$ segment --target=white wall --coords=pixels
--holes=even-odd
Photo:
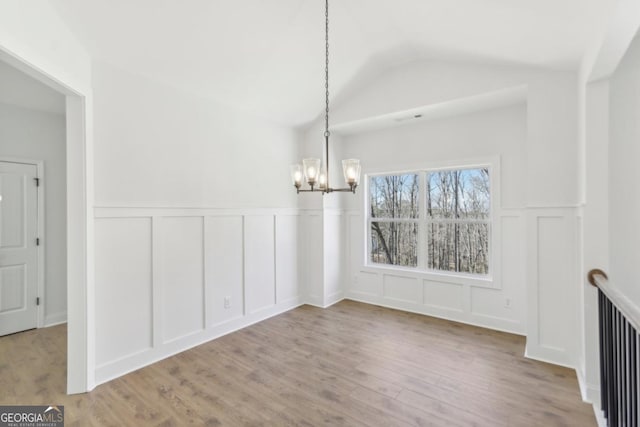
[[[298,245],[307,245],[308,235],[299,232],[299,223],[308,218],[298,212],[295,192],[289,181],[289,165],[295,161],[295,134],[292,130],[272,124],[212,101],[193,97],[171,87],[129,74],[104,63],[94,63],[96,183],[96,382],[100,383],[157,360],[296,306],[300,304]],[[225,307],[225,297],[229,297],[229,306]]]
[[[347,297],[410,310],[522,334],[526,333],[525,244],[525,198],[520,190],[526,185],[526,105],[520,104],[513,106],[441,120],[420,122],[395,128],[343,137],[343,148],[345,157],[359,157],[365,169],[364,174],[407,170],[495,158],[501,172],[493,190],[501,193],[501,205],[492,207],[498,241],[492,242],[496,271],[492,272],[493,281],[489,283],[449,280],[423,274],[409,274],[364,266],[365,260],[363,210],[365,193],[363,185],[356,197],[350,197],[349,216],[350,275],[347,287]]]
[[[45,233],[42,237],[45,248],[45,295],[42,296],[44,305],[44,324],[49,325],[66,321],[67,293],[67,284],[66,263],[67,259],[66,234],[66,149],[65,145],[66,125],[64,115],[32,110],[12,105],[0,104],[0,157],[4,157],[43,161],[45,174],[42,185],[45,195]]]
[[[294,207],[296,203],[295,191],[290,191],[289,166],[294,162],[295,132],[285,127],[276,125],[209,100],[196,98],[173,88],[120,70],[107,64],[94,63],[93,72],[95,107],[95,190],[96,206],[115,206],[248,207]]]
[[[640,122],[638,118],[640,114],[640,38],[636,37],[619,66],[610,80],[610,120],[609,143],[609,246],[610,250],[609,265],[609,276],[612,283],[636,305],[640,305],[640,273],[638,269],[638,260],[640,260],[640,225],[638,221],[640,214],[640,193],[638,184],[640,177],[638,162],[640,158]]]

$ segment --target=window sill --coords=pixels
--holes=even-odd
[[[495,289],[499,289],[499,285],[491,275],[483,277],[472,275],[440,272],[421,270],[406,267],[390,266],[374,264],[367,264],[362,267],[360,271],[364,272],[399,276],[404,277],[409,277],[436,282],[487,288]]]

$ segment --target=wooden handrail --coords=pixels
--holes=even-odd
[[[604,277],[605,279],[609,279],[607,275],[603,270],[599,269],[593,269],[589,271],[587,275],[587,279],[590,284],[595,287],[599,287],[595,281],[595,275],[600,275]]]
[[[630,324],[638,331],[640,331],[640,308],[619,291],[609,282],[607,274],[599,269],[593,269],[588,272],[587,278],[590,283],[604,293],[607,297],[627,319]]]

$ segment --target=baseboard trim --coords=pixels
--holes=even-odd
[[[608,424],[603,412],[598,408],[594,405],[593,406],[594,412],[598,427],[608,427]]]
[[[63,324],[67,322],[67,312],[65,311],[66,312],[62,312],[49,315],[45,316],[44,323],[43,327],[49,327],[58,325]]]
[[[600,395],[600,391],[598,388],[589,385],[580,369],[576,369],[576,374],[578,381],[582,398],[584,402],[592,405],[594,413],[597,423],[599,427],[607,427],[607,423],[603,413],[600,408],[599,403]]]
[[[327,308],[345,299],[345,298],[342,292],[337,293],[333,294],[324,299],[316,296],[308,296],[305,300],[303,304],[308,305],[315,307],[322,308]]]
[[[525,347],[524,357],[534,360],[551,364],[568,368],[577,371],[576,366],[566,361],[555,360],[551,357],[545,356],[531,351],[528,343]]]
[[[328,296],[325,300],[324,308],[327,308],[343,300],[344,298],[344,293],[340,291],[335,293]]]
[[[576,368],[575,370],[580,390],[581,395],[583,402],[590,403],[594,403],[589,399],[588,394],[588,390],[587,386],[586,381],[582,372],[581,369]]]
[[[299,298],[295,298],[269,308],[233,321],[226,322],[222,324],[176,340],[168,343],[164,343],[152,348],[133,354],[117,360],[108,362],[98,366],[95,372],[95,382],[94,387],[155,363],[215,339],[245,328],[249,326],[298,307],[305,303]]]
[[[437,318],[468,325],[523,336],[524,334],[520,329],[520,325],[514,322],[506,321],[499,322],[495,321],[490,324],[479,321],[486,319],[481,319],[477,316],[469,316],[460,311],[452,310],[436,310],[432,307],[424,305],[385,298],[370,294],[347,292],[344,299],[412,313]]]

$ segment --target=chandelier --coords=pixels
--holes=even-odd
[[[325,0],[325,126],[324,137],[325,159],[325,167],[322,166],[320,159],[314,158],[309,158],[303,159],[302,164],[291,165],[291,177],[297,193],[304,192],[321,192],[322,194],[336,192],[348,192],[355,193],[360,180],[361,169],[359,160],[355,159],[350,159],[342,160],[343,173],[345,181],[348,187],[342,188],[332,188],[329,184],[329,140],[330,136],[329,125],[329,23],[328,0]],[[303,184],[303,178],[310,188],[302,188]]]

